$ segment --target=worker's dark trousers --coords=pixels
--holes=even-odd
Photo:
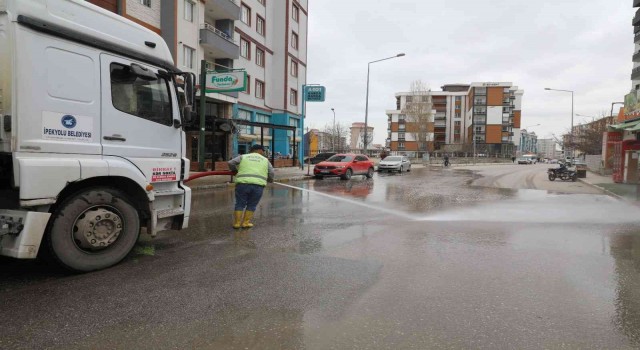
[[[264,188],[265,187],[257,185],[249,184],[236,184],[235,191],[236,202],[235,207],[235,211],[242,211],[246,209],[248,211],[255,211],[258,204],[262,196]]]

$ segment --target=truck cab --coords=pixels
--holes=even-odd
[[[185,157],[185,134],[182,127],[190,118],[193,101],[193,75],[176,70],[169,49],[162,38],[148,29],[84,1],[74,0],[0,0],[0,47],[9,49],[0,52],[0,255],[18,258],[34,258],[43,250],[64,267],[76,271],[89,271],[108,267],[122,260],[132,249],[142,229],[154,236],[158,231],[187,228],[190,209],[191,191],[182,181],[188,177],[188,161]]]

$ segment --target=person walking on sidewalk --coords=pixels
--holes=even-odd
[[[264,188],[268,182],[273,182],[274,178],[274,170],[270,162],[264,156],[264,148],[260,145],[256,144],[251,147],[251,153],[234,158],[228,162],[230,170],[237,173],[235,177],[235,204],[233,228],[237,229],[241,228],[249,228],[253,227],[251,220],[258,204],[262,196]]]

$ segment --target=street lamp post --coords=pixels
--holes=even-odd
[[[570,90],[554,89],[549,88],[545,88],[545,90],[550,91],[554,91],[567,92],[571,93],[571,121],[570,140],[570,144],[571,158],[575,157],[574,156],[573,151],[574,153],[573,146],[573,136],[574,132],[573,130],[574,110],[574,91]]]
[[[397,55],[377,60],[368,63],[367,74],[366,98],[365,116],[363,152],[366,156],[367,151],[368,137],[368,106],[369,88],[370,66],[373,62],[374,63],[395,58],[405,56],[404,52]]]
[[[335,139],[336,134],[335,121],[335,109],[333,108],[331,108],[334,117],[333,120],[332,138],[332,151],[335,152],[335,145],[336,137]]]

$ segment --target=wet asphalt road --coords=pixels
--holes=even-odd
[[[84,275],[65,275],[39,262],[0,259],[0,348],[123,348],[298,349],[414,349],[439,348],[528,349],[551,348],[640,348],[640,210],[606,196],[571,192],[489,187],[518,169],[506,166],[483,171],[487,178],[466,170],[444,169],[418,169],[403,175],[376,174],[371,181],[357,177],[345,182],[336,179],[291,183],[309,192],[275,185],[268,188],[256,214],[255,229],[234,231],[230,226],[233,191],[228,189],[195,192],[191,225],[188,231],[162,233],[155,239],[143,239],[129,259],[111,269]],[[526,172],[522,173],[522,188],[528,188]]]

